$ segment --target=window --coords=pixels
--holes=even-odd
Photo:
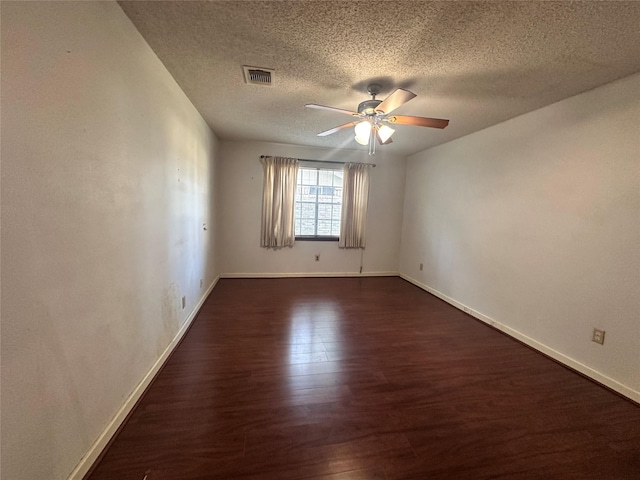
[[[301,166],[298,172],[295,202],[295,231],[296,239],[305,240],[338,240],[340,233],[340,226],[342,202],[343,180],[343,169],[310,168]]]

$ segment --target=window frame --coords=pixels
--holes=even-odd
[[[307,163],[301,162],[300,165],[300,170],[304,169],[317,171],[318,179],[316,184],[316,188],[321,188],[326,185],[319,185],[319,171],[342,172],[342,164],[337,165],[334,163],[330,165],[329,164],[319,165],[315,164],[311,165]],[[337,235],[295,235],[295,241],[312,241],[335,242],[339,242],[339,234]],[[318,225],[318,192],[316,195],[315,209],[316,208],[315,222],[316,232]],[[340,206],[342,209],[342,198],[341,196]],[[299,203],[296,199],[294,205]],[[329,205],[336,205],[334,202]],[[296,188],[299,186],[296,183]],[[335,188],[335,184],[334,186],[331,188]],[[341,224],[341,218],[339,223]]]

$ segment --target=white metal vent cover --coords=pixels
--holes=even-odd
[[[268,86],[271,86],[273,83],[273,75],[274,70],[256,67],[243,66],[245,82],[249,84]]]

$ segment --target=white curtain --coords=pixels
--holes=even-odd
[[[369,191],[369,173],[370,165],[362,163],[346,163],[344,167],[341,227],[339,241],[339,247],[344,248],[365,248],[365,236],[366,220]]]
[[[293,246],[295,240],[294,219],[295,197],[299,164],[298,160],[293,158],[271,157],[264,157],[262,161],[264,168],[263,201],[261,231],[261,246],[269,248]]]

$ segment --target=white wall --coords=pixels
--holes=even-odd
[[[402,275],[447,297],[459,306],[468,306],[479,316],[630,397],[640,400],[640,75],[634,75],[408,158],[400,268]],[[603,347],[590,341],[594,326],[607,331]],[[424,263],[424,271],[419,271],[419,262]]]
[[[363,255],[363,274],[382,274],[397,273],[405,173],[405,158],[386,155],[382,147],[375,157],[369,157],[364,147],[358,150],[335,150],[260,142],[232,142],[222,141],[220,152],[220,176],[223,180],[220,190],[220,249],[224,254],[221,259],[221,270],[226,276],[295,274],[316,275],[330,275],[355,274],[359,273],[361,252],[356,249],[339,249],[337,242],[297,241],[293,247],[274,250],[260,247],[260,223],[262,203],[263,168],[259,161],[261,155],[273,155],[307,159],[375,163],[378,167],[372,168],[367,226],[367,245]],[[315,254],[320,254],[320,262],[315,262]]]
[[[215,219],[212,188],[217,141],[205,122],[115,2],[2,2],[2,445],[2,477],[8,479],[65,480],[177,334],[217,274],[214,252]],[[181,308],[181,295],[187,296],[186,309]]]

